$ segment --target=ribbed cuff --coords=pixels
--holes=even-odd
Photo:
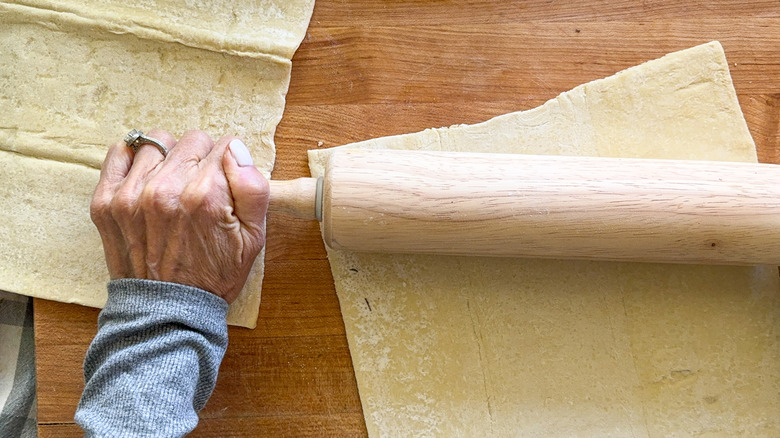
[[[107,315],[124,315],[131,318],[143,315],[151,316],[158,321],[182,323],[188,326],[211,332],[220,332],[225,330],[228,305],[226,301],[214,294],[199,288],[173,283],[140,279],[119,279],[108,282],[108,300],[102,312]]]

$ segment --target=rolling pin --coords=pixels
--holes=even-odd
[[[305,178],[288,181],[271,181],[270,211],[321,221],[324,241],[330,248],[374,252],[582,259],[624,261],[751,265],[760,264],[780,265],[780,165],[748,163],[467,153],[346,149],[332,152],[323,179]]]

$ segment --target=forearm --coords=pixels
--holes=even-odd
[[[210,396],[216,381],[218,368],[227,346],[226,301],[200,289],[170,283],[125,279],[109,282],[109,299],[99,318],[99,330],[87,353],[84,366],[86,384],[76,415],[76,422],[91,436],[181,436],[192,430],[198,422],[197,412],[203,407]]]

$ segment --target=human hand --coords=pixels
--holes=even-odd
[[[136,154],[121,141],[109,149],[90,208],[90,214],[100,233],[111,279],[136,278],[172,282],[196,287],[212,292],[230,303],[236,299],[246,281],[252,265],[265,243],[265,219],[269,197],[269,183],[252,164],[251,156],[243,143],[235,137],[225,136],[216,143],[203,131],[188,131],[178,141],[167,131],[153,130],[147,135],[161,141],[169,150],[167,158],[152,144],[141,145]]]

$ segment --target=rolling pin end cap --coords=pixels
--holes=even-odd
[[[317,179],[315,197],[315,216],[317,221],[322,222],[323,198],[323,177],[319,176]]]

